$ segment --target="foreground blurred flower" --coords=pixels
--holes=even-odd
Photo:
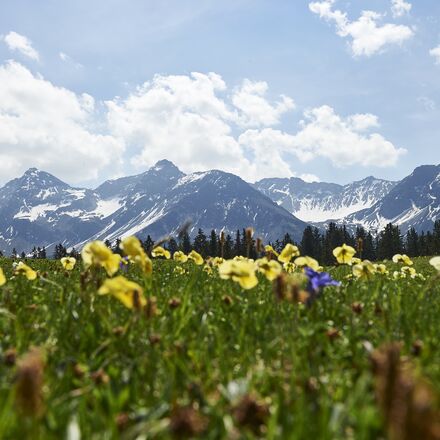
[[[70,271],[74,269],[76,263],[76,259],[73,257],[62,257],[60,261],[62,266],[65,270]]]
[[[184,252],[180,251],[176,251],[173,256],[174,261],[182,263],[186,263],[188,261],[188,257]]]
[[[194,250],[192,250],[188,255],[188,259],[193,261],[196,265],[202,265],[204,264],[204,260],[202,256],[197,252]]]
[[[416,278],[417,274],[416,270],[414,268],[407,266],[405,266],[401,268],[401,273],[406,277]]]
[[[129,257],[131,261],[139,265],[144,273],[148,275],[152,274],[152,263],[150,259],[145,252],[140,241],[136,237],[132,236],[126,238],[121,242],[120,247],[124,254]]]
[[[368,260],[364,260],[362,263],[354,265],[352,270],[355,277],[362,280],[367,280],[369,279],[375,274],[376,270],[375,265]]]
[[[291,261],[292,258],[300,255],[300,253],[298,247],[288,243],[281,252],[278,257],[278,260],[283,263],[287,263]]]
[[[37,277],[37,272],[24,263],[20,261],[15,268],[15,274],[24,276],[29,280],[35,280]]]
[[[333,250],[333,254],[339,264],[346,264],[350,265],[354,256],[356,252],[356,250],[352,247],[345,244],[341,245],[343,246],[338,247]]]
[[[103,284],[98,291],[98,295],[107,295],[109,294],[113,296],[123,303],[128,309],[139,309],[146,306],[147,302],[143,294],[142,287],[136,283],[128,280],[122,276],[118,276],[111,279],[107,279]]]
[[[81,254],[84,265],[86,269],[88,269],[93,266],[94,267],[103,267],[106,271],[109,276],[113,276],[117,272],[119,268],[119,264],[121,260],[121,256],[117,254],[113,254],[111,250],[101,241],[94,241],[85,245],[83,249]]]
[[[436,270],[440,272],[440,258],[438,255],[437,257],[433,257],[429,262],[431,266],[433,266]]]
[[[170,259],[171,257],[171,255],[169,251],[160,246],[157,247],[156,247],[152,250],[151,254],[154,258],[163,257],[166,259]]]
[[[297,267],[302,268],[308,267],[318,272],[321,268],[318,261],[310,257],[306,256],[302,257],[296,258],[294,262]]]
[[[265,253],[269,256],[273,256],[271,255],[278,257],[279,255],[274,249],[271,245],[265,245],[264,247]]]
[[[258,284],[258,280],[255,274],[255,265],[253,262],[246,260],[228,260],[219,265],[219,272],[220,278],[225,279],[231,279],[236,282],[240,284],[243,289],[251,289]]]
[[[277,261],[273,260],[269,260],[265,257],[262,258],[255,261],[258,267],[258,271],[264,275],[269,281],[272,281],[278,277],[278,276],[282,271],[282,267]]]
[[[412,266],[413,264],[412,260],[405,254],[395,254],[392,259],[394,263],[400,263],[404,264],[408,266]]]
[[[388,272],[387,267],[383,264],[375,264],[374,266],[377,273],[385,275],[389,273]]]
[[[43,396],[43,385],[45,362],[43,352],[37,348],[32,348],[29,352],[24,355],[18,362],[17,374],[16,375],[15,394],[16,404],[19,410],[27,416],[36,417],[40,417],[44,411]]]
[[[283,269],[288,273],[293,273],[295,271],[296,267],[296,265],[294,263],[290,262],[283,264]]]
[[[2,286],[7,283],[5,282],[7,281],[3,271],[1,267],[0,269],[0,286]]]

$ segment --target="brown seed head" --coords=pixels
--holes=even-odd
[[[260,433],[269,415],[269,406],[265,402],[258,400],[255,396],[247,394],[240,401],[233,409],[233,415],[237,424],[242,427],[247,427],[253,431],[256,434]]]
[[[199,436],[206,431],[208,424],[207,418],[191,406],[185,407],[176,407],[172,412],[170,418],[170,423],[169,428],[173,436],[177,438],[190,438]]]

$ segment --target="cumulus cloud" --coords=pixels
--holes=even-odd
[[[334,165],[342,168],[355,165],[385,167],[395,165],[399,157],[406,151],[396,147],[377,132],[370,132],[373,128],[377,128],[378,124],[377,118],[373,115],[368,114],[362,115],[358,114],[344,118],[340,116],[330,106],[322,106],[305,112],[305,118],[301,122],[299,131],[295,134],[290,134],[277,130],[270,129],[256,130],[249,130],[240,136],[240,143],[246,146],[252,145],[254,149],[264,151],[271,151],[276,148],[288,153],[295,154],[301,162],[306,162],[318,157],[322,157],[331,161]]]
[[[33,60],[38,61],[39,59],[39,53],[34,49],[30,40],[25,36],[15,32],[11,31],[6,35],[1,37],[11,51],[17,51],[23,55]]]
[[[440,65],[440,45],[430,50],[430,54],[434,59],[436,64]]]
[[[261,125],[270,126],[280,123],[280,117],[286,112],[295,108],[294,101],[290,98],[282,95],[280,101],[274,104],[269,103],[265,97],[268,90],[268,84],[262,81],[258,82],[253,82],[247,79],[243,81],[243,85],[234,92],[232,99],[232,104],[243,113],[240,122],[245,126],[257,126]]]
[[[412,4],[403,0],[392,0],[392,4],[391,8],[393,16],[396,18],[409,14],[412,8]]]
[[[164,157],[171,160],[185,172],[201,171],[216,168],[234,173],[249,181],[254,181],[264,177],[289,177],[297,175],[291,166],[293,155],[297,158],[297,164],[324,157],[337,166],[393,166],[404,150],[397,148],[376,131],[380,125],[377,116],[368,113],[340,116],[330,107],[324,106],[308,110],[299,126],[287,132],[276,127],[282,115],[294,107],[293,100],[283,96],[270,99],[267,83],[246,80],[237,88],[229,88],[221,76],[215,73],[165,76],[159,74],[124,97],[101,103],[88,94],[77,94],[64,88],[57,87],[39,75],[35,75],[19,63],[12,61],[0,66],[0,174],[4,180],[16,176],[30,166],[36,166],[53,173],[70,182],[82,182],[135,169],[142,171]],[[319,179],[314,175],[299,175],[310,181]]]
[[[112,136],[97,133],[92,129],[96,122],[95,102],[92,96],[86,94],[78,95],[64,88],[57,87],[40,76],[36,76],[19,63],[12,61],[0,66],[0,138],[0,174],[3,180],[14,177],[30,166],[36,166],[74,182],[96,179],[100,170],[110,167],[117,167],[120,162],[123,151],[123,144]]]
[[[354,56],[370,56],[382,52],[390,45],[401,45],[407,40],[413,37],[414,33],[413,29],[407,26],[390,23],[381,24],[381,20],[386,16],[376,12],[367,10],[362,12],[360,17],[354,21],[350,21],[346,13],[339,10],[333,10],[335,0],[323,0],[309,3],[309,10],[329,22],[333,22],[336,26],[336,30],[338,35],[344,38],[350,38],[350,47]],[[403,5],[401,0],[398,5]]]
[[[164,157],[172,160],[188,172],[204,169],[219,168],[239,174],[243,177],[252,180],[261,175],[292,175],[290,168],[286,162],[274,152],[251,151],[249,156],[234,136],[234,131],[243,125],[260,126],[276,124],[283,113],[293,107],[293,100],[283,96],[279,102],[272,104],[264,97],[267,92],[267,83],[256,83],[246,80],[233,94],[231,103],[226,97],[227,87],[222,78],[214,73],[207,74],[193,73],[188,76],[157,76],[150,82],[144,84],[125,99],[107,102],[108,112],[108,124],[112,134],[128,143],[131,149],[137,150],[132,162],[140,167],[145,167]]]

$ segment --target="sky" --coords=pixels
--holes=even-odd
[[[301,177],[309,181],[315,180],[345,183],[371,175],[396,181],[411,173],[417,165],[440,163],[440,1],[429,0],[110,0],[2,0],[0,7],[0,185],[34,167],[47,171],[73,185],[94,187],[106,179],[143,172],[159,160],[168,158],[186,173],[220,168],[253,182],[265,177]]]

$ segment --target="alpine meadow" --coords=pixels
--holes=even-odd
[[[440,440],[440,58],[440,5],[430,0],[372,0],[363,5],[346,0],[164,0],[64,0],[4,0],[0,7],[0,439],[49,440],[249,439],[328,440]]]

